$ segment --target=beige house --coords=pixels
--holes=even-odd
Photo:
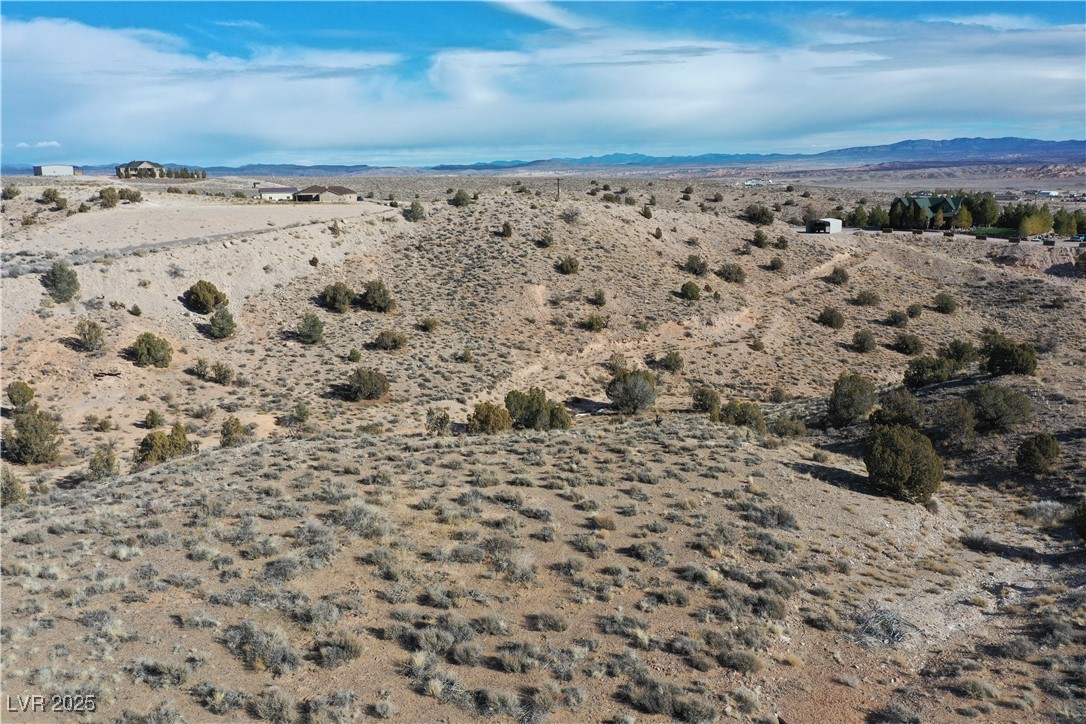
[[[294,200],[301,202],[320,202],[324,203],[333,202],[353,202],[357,200],[358,196],[357,192],[345,187],[339,186],[331,186],[329,187],[314,185],[298,191],[294,195]]]

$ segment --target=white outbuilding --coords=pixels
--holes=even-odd
[[[67,176],[82,175],[82,168],[71,165],[61,164],[46,164],[33,167],[33,176]]]
[[[806,233],[828,233],[832,234],[841,232],[843,227],[841,219],[833,218],[824,218],[808,221],[806,225]]]
[[[259,195],[261,200],[278,201],[289,201],[293,200],[294,196],[299,190],[295,187],[266,187],[259,189]]]

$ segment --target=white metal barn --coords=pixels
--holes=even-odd
[[[68,176],[81,175],[81,170],[72,165],[60,164],[45,164],[47,165],[33,166],[33,176]]]
[[[824,218],[816,220],[808,221],[806,227],[806,233],[828,233],[832,234],[841,232],[843,227],[841,219],[833,218]]]

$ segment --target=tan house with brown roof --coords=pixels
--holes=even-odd
[[[293,195],[296,202],[353,202],[358,200],[358,192],[342,186],[326,186],[313,185],[298,191]]]

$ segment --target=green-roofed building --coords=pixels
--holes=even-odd
[[[897,228],[944,228],[959,213],[963,201],[963,197],[914,197],[908,196],[895,198],[890,208],[890,226]]]

